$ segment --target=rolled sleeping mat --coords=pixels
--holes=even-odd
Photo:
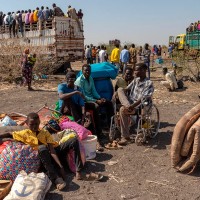
[[[197,120],[200,116],[200,104],[198,104],[198,105],[194,107],[181,118],[176,125],[174,129],[174,130],[171,142],[171,161],[172,167],[176,167],[179,162],[180,162],[181,158],[181,148],[186,134],[190,128]]]
[[[182,172],[195,166],[200,159],[200,117],[192,126],[189,131],[184,141],[184,144],[181,151],[181,155],[190,157],[182,164],[182,165],[179,169],[180,172]],[[192,152],[191,156],[189,156],[191,146],[192,147],[193,144]]]

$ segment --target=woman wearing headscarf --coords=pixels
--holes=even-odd
[[[25,49],[23,54],[22,57],[21,64],[22,70],[22,74],[24,81],[24,87],[27,83],[28,87],[28,91],[29,91],[33,90],[31,86],[32,78],[32,72],[33,66],[29,61],[29,49]]]

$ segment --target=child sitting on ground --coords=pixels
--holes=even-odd
[[[39,130],[40,121],[39,117],[37,113],[28,114],[26,123],[29,129],[26,129],[21,131],[17,131],[12,133],[1,135],[1,139],[7,137],[10,135],[16,140],[24,143],[31,146],[36,149],[38,149],[39,157],[43,165],[47,172],[47,174],[50,179],[56,186],[59,191],[65,188],[66,184],[64,180],[65,178],[65,172],[64,168],[68,165],[66,160],[68,151],[69,152],[72,148],[74,151],[75,162],[76,168],[76,176],[77,180],[81,180],[83,177],[81,171],[83,168],[83,163],[82,163],[78,139],[76,137],[68,139],[68,140],[60,144],[60,145],[56,142],[48,131],[43,129]],[[89,178],[94,178],[98,179],[100,177],[95,174],[90,174]],[[1,141],[10,140],[11,139],[6,138]]]

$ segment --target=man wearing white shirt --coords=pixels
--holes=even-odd
[[[101,49],[99,52],[99,55],[100,63],[105,62],[105,57],[106,53],[104,49],[104,47],[102,44]]]

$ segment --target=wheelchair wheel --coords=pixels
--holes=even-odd
[[[148,128],[148,132],[147,136],[150,138],[155,138],[157,135],[159,130],[160,124],[160,120],[159,111],[157,107],[155,107],[157,106],[153,104],[149,110],[147,116],[146,122],[148,127],[147,130]]]
[[[112,141],[119,137],[120,137],[120,134],[121,136],[119,129],[120,131],[119,122],[119,117],[117,114],[111,117],[110,131],[109,132],[109,137],[110,141]]]

